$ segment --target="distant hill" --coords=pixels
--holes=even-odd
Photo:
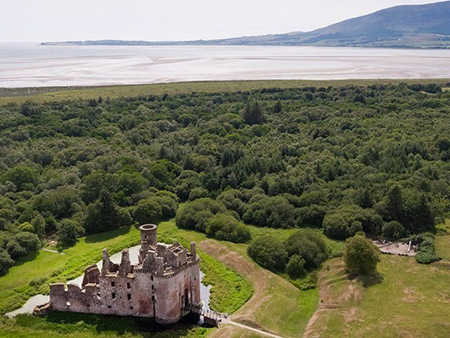
[[[420,48],[441,48],[450,49],[450,1],[429,4],[398,6],[386,9],[364,16],[351,19],[316,30],[309,32],[295,32],[283,34],[232,38],[228,39],[163,42],[135,41],[108,40],[90,41],[77,41],[67,42],[63,44],[88,45],[288,45],[292,46],[301,45],[330,46],[375,47]],[[44,45],[59,44],[61,43],[43,43]]]

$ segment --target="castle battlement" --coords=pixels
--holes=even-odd
[[[81,287],[69,284],[66,289],[64,283],[50,284],[50,305],[53,310],[62,311],[144,317],[154,318],[157,323],[166,324],[177,322],[186,313],[186,309],[200,306],[200,260],[196,253],[196,244],[192,242],[189,251],[176,242],[171,245],[157,242],[157,226],[150,224],[140,226],[141,240],[141,247],[139,251],[138,264],[132,265],[128,249],[123,250],[120,264],[116,264],[110,261],[107,249],[103,249],[103,257],[101,271],[96,264],[86,267]]]

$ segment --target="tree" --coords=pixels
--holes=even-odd
[[[401,223],[403,220],[403,202],[402,189],[397,185],[393,185],[389,190],[387,196],[387,200],[385,205],[385,209],[386,215],[389,219],[394,220]]]
[[[304,267],[305,261],[300,255],[293,255],[290,259],[287,265],[286,270],[286,271],[292,279],[296,279],[305,275],[306,271]]]
[[[385,223],[382,228],[382,237],[389,240],[394,241],[396,241],[406,236],[407,234],[403,226],[399,223],[395,221],[390,221],[392,222]]]
[[[347,241],[344,256],[346,267],[349,272],[365,275],[370,274],[376,271],[376,267],[380,259],[380,255],[379,251],[375,245],[369,240],[361,236],[357,235]]]
[[[297,214],[294,206],[289,203],[283,196],[274,196],[276,197],[262,195],[255,195],[246,206],[244,210],[243,220],[247,223],[259,226],[265,226],[275,228],[289,228],[294,226],[296,222],[296,218]]]
[[[379,234],[383,223],[383,220],[379,214],[372,209],[364,209],[355,205],[340,205],[337,209],[329,211],[325,217],[323,222],[324,232],[330,238],[342,240],[353,236],[359,231],[364,231],[365,233],[374,235]]]
[[[59,249],[62,249],[63,247],[75,245],[78,237],[84,234],[84,229],[76,222],[69,219],[65,219],[60,222],[56,236],[58,241],[57,245]]]
[[[156,198],[151,198],[139,201],[135,210],[134,211],[134,219],[141,224],[156,223],[163,215],[161,206]]]
[[[265,117],[259,102],[255,101],[252,106],[250,103],[247,103],[246,107],[242,116],[245,122],[246,123],[250,125],[261,124],[265,122]]]
[[[100,199],[89,205],[86,210],[82,223],[83,228],[85,229],[86,233],[91,234],[112,230],[116,229],[125,224],[121,224],[121,217],[119,213],[119,208],[112,198],[112,194],[106,191],[102,191],[100,195]]]
[[[257,263],[261,266],[269,270],[274,271],[284,272],[288,255],[282,242],[278,238],[268,235],[264,235],[253,240],[250,244],[248,248],[248,253],[251,258]]]
[[[358,203],[360,207],[365,208],[372,208],[373,204],[373,202],[371,194],[369,189],[365,189],[359,194],[358,199]]]
[[[38,182],[38,176],[39,178],[38,172],[34,169],[28,167],[22,166],[17,166],[6,171],[5,180],[14,183],[18,191],[31,188],[35,186]]]
[[[0,275],[3,275],[7,273],[10,267],[11,267],[14,265],[14,261],[7,252],[2,249],[0,249]]]
[[[283,107],[280,100],[278,100],[274,106],[273,111],[276,114],[278,114],[282,112],[283,108]]]

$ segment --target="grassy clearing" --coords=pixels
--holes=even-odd
[[[381,275],[381,280],[370,281],[372,285],[365,288],[360,280],[350,280],[344,270],[343,260],[339,258],[331,260],[328,265],[329,269],[322,269],[319,282],[321,303],[319,308],[308,327],[307,336],[311,336],[391,337],[407,336],[412,337],[446,337],[450,331],[449,315],[450,287],[448,282],[450,277],[450,270],[438,264],[428,265],[417,264],[413,258],[383,255],[378,269]]]
[[[303,80],[272,80],[250,81],[186,82],[163,84],[131,85],[106,86],[92,87],[59,87],[37,88],[26,88],[12,89],[0,88],[0,104],[15,103],[21,103],[27,100],[33,100],[38,102],[83,99],[95,99],[101,96],[104,98],[130,97],[144,95],[155,95],[200,92],[212,93],[217,92],[244,91],[273,87],[286,88],[294,88],[308,86],[313,86],[320,87],[354,85],[391,84],[397,84],[401,82],[426,84],[433,83],[444,85],[450,81],[447,79],[441,79],[399,80],[372,80],[331,80],[325,81]]]

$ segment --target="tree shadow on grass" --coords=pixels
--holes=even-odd
[[[364,275],[362,275],[354,273],[349,273],[348,275],[348,279],[351,280],[355,280],[363,285],[363,287],[367,288],[382,283],[384,279],[383,275],[376,271],[376,272],[370,274]]]
[[[118,236],[124,235],[130,232],[132,226],[128,226],[126,227],[122,227],[116,230],[100,233],[87,236],[85,242],[88,243],[96,243],[101,242],[115,238]]]
[[[15,262],[14,266],[19,266],[28,262],[31,261],[35,260],[39,253],[39,250],[38,250],[28,253],[27,254],[16,259]]]
[[[129,317],[111,316],[91,314],[60,312],[55,311],[42,318],[49,325],[49,329],[63,333],[68,332],[75,332],[79,330],[84,332],[89,331],[97,333],[111,333],[116,335],[133,334],[137,334],[147,336],[170,337],[183,337],[187,335],[189,330],[196,326],[195,323],[187,319],[183,319],[179,323],[165,326],[157,324],[151,319]]]

